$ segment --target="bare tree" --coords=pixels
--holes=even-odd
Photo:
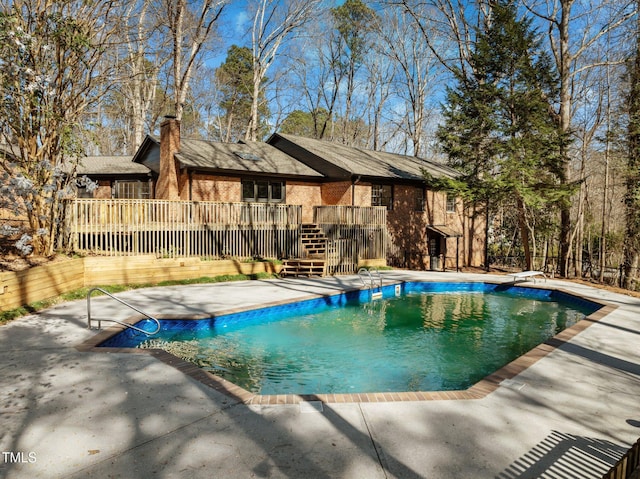
[[[567,138],[561,152],[564,164],[561,181],[567,185],[573,181],[571,169],[569,140],[572,128],[573,104],[573,94],[576,80],[581,72],[601,65],[606,62],[621,61],[613,58],[606,59],[588,56],[605,36],[623,26],[636,12],[626,1],[612,0],[608,2],[581,2],[577,0],[543,0],[537,3],[525,3],[526,8],[546,24],[547,36],[560,78],[560,97],[557,113],[560,128]],[[571,201],[568,199],[560,203],[559,273],[566,277],[569,273],[572,228],[571,227]]]
[[[459,73],[463,78],[468,78],[474,73],[469,60],[472,53],[476,35],[480,27],[487,25],[490,20],[490,0],[474,0],[470,2],[463,0],[388,0],[389,4],[401,7],[415,22],[422,34],[422,39],[438,61],[452,73]]]
[[[332,40],[336,34],[327,15],[319,15],[315,22],[308,27],[306,41],[301,47],[301,54],[296,56],[292,66],[292,77],[296,78],[296,83],[302,97],[305,101],[313,122],[313,137],[319,139],[333,139],[334,119],[338,105],[340,87],[344,74],[341,69],[336,69],[335,65],[338,61],[339,53],[335,47],[336,43]]]
[[[0,130],[6,143],[13,145],[0,158],[3,173],[2,194],[3,206],[13,208],[16,214],[26,215],[29,221],[17,246],[24,253],[33,252],[40,255],[51,255],[56,247],[64,217],[63,200],[72,193],[75,185],[75,168],[84,151],[80,138],[82,116],[101,96],[109,84],[100,81],[111,73],[98,70],[104,66],[103,58],[113,34],[111,16],[114,11],[114,3],[107,1],[88,2],[72,0],[3,0],[0,4],[0,85],[2,101],[0,107]],[[4,228],[3,233],[18,233]]]
[[[402,120],[401,128],[410,139],[411,147],[407,149],[415,156],[426,156],[425,137],[428,122],[429,104],[430,97],[434,90],[440,71],[440,64],[431,50],[422,39],[422,32],[414,22],[406,20],[401,11],[394,9],[383,14],[380,23],[379,33],[387,60],[396,66],[397,76],[394,89],[396,97],[402,99],[406,112]]]
[[[251,46],[253,57],[253,91],[251,111],[251,116],[244,139],[256,141],[258,135],[261,88],[268,70],[277,58],[278,50],[287,39],[301,30],[317,13],[317,8],[320,4],[321,0],[262,0],[256,2],[251,33]]]
[[[153,130],[157,119],[155,102],[158,97],[159,74],[162,68],[169,60],[166,48],[168,44],[158,33],[158,22],[153,0],[138,0],[124,4],[114,21],[117,33],[113,48],[106,52],[105,61],[114,66],[114,74],[108,79],[111,84],[110,92],[90,115],[95,127],[93,140],[97,143],[99,154],[133,154],[142,142],[146,133]]]
[[[383,138],[383,124],[385,120],[386,106],[393,94],[393,85],[397,67],[394,63],[389,61],[388,57],[378,48],[374,47],[365,67],[367,72],[367,80],[365,88],[368,99],[364,109],[368,112],[369,121],[368,119],[367,147],[377,151],[383,150],[385,146],[392,138]]]
[[[159,53],[161,49],[152,47],[153,31],[156,25],[156,20],[150,18],[149,11],[152,0],[140,0],[129,5],[124,16],[124,23],[128,26],[122,46],[124,59],[120,65],[123,72],[120,90],[126,99],[129,110],[129,119],[132,131],[126,149],[127,153],[133,153],[141,144],[145,135],[151,128],[147,123],[147,119],[151,113],[156,96],[158,81],[158,74],[162,65],[168,60]]]
[[[195,69],[196,63],[203,46],[210,37],[227,1],[225,0],[204,0],[199,4],[185,0],[161,0],[162,11],[157,14],[164,19],[164,27],[169,31],[172,47],[172,86],[174,113],[178,121],[182,118],[190,81]]]

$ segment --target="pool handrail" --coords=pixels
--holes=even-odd
[[[363,277],[363,273],[367,273],[369,277],[369,289],[372,290],[374,289],[374,279],[371,271],[376,272],[380,290],[382,289],[382,278],[380,273],[378,269],[374,267],[375,268],[369,268],[361,267],[357,273],[360,278],[365,288],[367,286],[365,281]]]
[[[121,299],[116,297],[110,293],[99,287],[93,287],[87,294],[87,319],[88,323],[87,328],[92,330],[91,319],[91,296],[95,291],[99,291],[113,299],[148,318],[156,323],[156,327],[155,331],[146,331],[136,326],[114,319],[98,319],[98,329],[101,329],[101,321],[110,321],[145,334],[149,336],[157,334],[160,331],[161,327],[159,320],[143,311],[133,306],[127,302]]]

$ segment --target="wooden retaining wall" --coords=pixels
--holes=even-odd
[[[72,290],[84,287],[84,274],[85,268],[83,259],[78,259],[36,267],[26,270],[17,272],[0,272],[0,307],[3,312],[12,309],[38,301],[51,298]]]
[[[90,257],[70,260],[32,268],[28,270],[17,272],[0,272],[0,311],[5,311],[36,302],[52,298],[67,292],[85,287],[106,285],[155,283],[171,280],[182,280],[227,275],[269,273],[278,273],[282,266],[266,262],[241,262],[237,260],[227,260],[205,261],[195,258],[158,259],[153,255],[113,257]]]

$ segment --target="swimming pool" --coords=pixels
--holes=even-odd
[[[386,286],[383,290],[383,299],[370,302],[370,291],[354,291],[278,306],[200,320],[161,320],[162,330],[158,337],[150,339],[132,330],[126,330],[102,343],[106,347],[160,348],[227,379],[249,391],[260,394],[312,394],[401,391],[440,391],[464,389],[598,309],[600,305],[558,291],[483,283],[425,283],[421,282]],[[137,324],[144,327],[146,320]]]

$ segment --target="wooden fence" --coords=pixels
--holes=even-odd
[[[233,257],[240,258],[262,257],[277,258],[298,256],[301,250],[300,242],[302,209],[300,205],[283,205],[252,203],[228,203],[127,199],[76,199],[71,202],[67,213],[69,238],[73,249],[78,252],[90,252],[113,256],[153,254],[159,257],[176,257],[197,256],[205,258]]]
[[[635,479],[640,478],[640,438],[608,472],[604,475],[602,479]]]
[[[314,210],[314,223],[322,229],[328,240],[327,261],[327,273],[332,274],[350,274],[356,271],[359,260],[378,259],[386,257],[387,242],[386,207],[320,206],[316,206]]]
[[[330,275],[351,274],[357,271],[358,265],[358,246],[356,241],[352,239],[338,239],[329,242],[327,253],[326,273]]]

